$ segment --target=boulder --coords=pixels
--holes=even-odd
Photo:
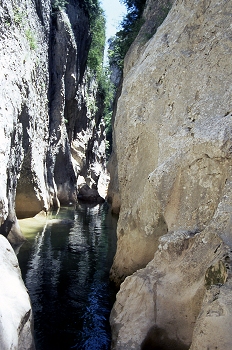
[[[90,203],[104,203],[105,199],[101,197],[96,189],[91,189],[86,183],[79,188],[78,196],[77,194],[78,200],[79,200]]]
[[[138,349],[173,349],[177,350],[198,349],[220,349],[227,350],[231,349],[231,341],[230,332],[232,321],[232,313],[231,300],[232,296],[231,281],[227,282],[230,271],[230,264],[231,254],[230,250],[216,233],[206,230],[200,233],[194,234],[180,231],[165,235],[159,239],[159,246],[153,260],[143,269],[139,270],[129,277],[122,283],[113,308],[110,319],[112,330],[112,349],[123,350]]]
[[[0,235],[0,292],[0,350],[35,350],[33,335],[33,316],[29,296],[26,288],[23,282],[17,258],[9,242],[4,236]]]

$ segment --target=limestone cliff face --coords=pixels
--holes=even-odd
[[[150,28],[147,22],[126,57],[122,90],[118,104],[114,127],[115,139],[115,152],[118,165],[118,178],[121,204],[118,228],[118,240],[117,251],[110,276],[119,284],[129,275],[134,274],[123,283],[111,316],[114,349],[148,349],[155,344],[165,348],[196,349],[216,348],[230,349],[229,328],[232,319],[231,308],[230,251],[232,243],[231,228],[231,134],[232,110],[231,89],[232,53],[231,30],[228,22],[232,12],[232,1],[194,1],[176,0],[173,4],[167,17],[150,40],[145,43],[145,27]],[[152,10],[152,1],[148,1],[145,12],[149,20],[157,13]],[[161,8],[165,2],[160,2]]]
[[[48,211],[51,206],[57,207],[61,204],[68,204],[77,200],[78,183],[86,183],[95,190],[104,185],[106,180],[105,161],[105,137],[104,124],[101,118],[103,108],[102,99],[98,92],[96,83],[87,70],[86,65],[90,41],[89,19],[81,1],[70,0],[65,10],[54,10],[51,0],[11,0],[1,0],[0,5],[0,61],[1,65],[0,80],[0,232],[1,248],[0,255],[1,285],[6,287],[0,290],[0,349],[5,350],[13,349],[22,350],[34,348],[31,330],[32,312],[28,295],[21,279],[16,257],[3,235],[14,245],[20,244],[24,240],[16,218],[33,216],[41,211]]]
[[[50,5],[46,2],[41,8],[32,6],[31,1],[14,2],[2,0],[0,8],[1,26],[0,54],[1,68],[0,86],[1,96],[0,103],[1,161],[1,192],[0,196],[1,208],[1,225],[0,232],[5,235],[9,235],[9,239],[15,243],[20,239],[15,214],[15,207],[16,189],[19,201],[16,205],[21,212],[21,203],[29,211],[33,213],[49,208],[51,199],[46,182],[46,155],[48,144],[48,127],[49,123],[48,106],[48,98],[47,94],[49,82],[48,63],[48,41],[50,24]]]
[[[105,166],[104,125],[101,119],[102,112],[101,97],[98,98],[97,109],[91,109],[89,105],[89,99],[96,99],[97,94],[93,79],[87,78],[86,63],[90,42],[89,19],[86,13],[81,6],[82,2],[70,0],[65,11],[55,11],[51,5],[51,1],[47,0],[32,2],[28,0],[18,1],[7,1],[3,0],[0,5],[0,17],[1,21],[0,38],[0,60],[1,64],[0,87],[0,129],[1,137],[0,148],[1,165],[0,184],[0,233],[4,234],[13,243],[17,243],[22,240],[16,217],[32,216],[43,210],[47,211],[50,207],[73,202],[77,199],[77,181],[80,174],[91,187],[98,188],[99,178],[105,177]],[[72,157],[78,147],[79,158]]]

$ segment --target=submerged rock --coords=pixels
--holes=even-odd
[[[96,189],[91,189],[87,184],[83,184],[79,189],[78,195],[77,196],[79,200],[90,203],[103,203],[105,202],[104,198],[101,197]]]

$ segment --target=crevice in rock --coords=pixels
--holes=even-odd
[[[37,189],[37,185],[31,168],[32,160],[31,148],[29,147],[27,151],[24,156],[23,162],[21,168],[20,177],[18,180],[17,186],[15,203],[16,213],[18,219],[26,218],[27,217],[31,217],[37,214],[44,209],[44,205],[43,200],[36,195]]]
[[[187,350],[189,349],[189,345],[187,345],[181,342],[174,339],[170,339],[167,334],[167,333],[164,329],[154,326],[149,330],[146,337],[144,340],[141,345],[141,350]]]

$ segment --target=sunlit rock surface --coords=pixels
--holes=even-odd
[[[216,233],[206,230],[193,236],[184,232],[176,232],[163,236],[160,240],[159,247],[153,259],[145,268],[138,271],[131,276],[126,278],[122,284],[115,305],[111,314],[111,321],[113,336],[112,349],[150,349],[159,346],[163,349],[189,349],[192,342],[192,349],[207,349],[207,346],[216,346],[220,349],[231,349],[230,329],[232,320],[231,298],[232,296],[231,283],[223,284],[227,281],[229,270],[230,250],[222,241]]]
[[[179,1],[174,2],[168,15],[155,34],[147,42],[143,28],[135,42],[126,57],[122,90],[118,103],[114,126],[116,155],[121,206],[118,227],[117,251],[110,276],[118,285],[129,275],[135,273],[122,284],[111,318],[113,333],[113,349],[149,349],[149,344],[178,349],[201,349],[214,348],[230,350],[232,343],[229,339],[231,321],[230,252],[232,243],[231,228],[231,145],[232,108],[231,89],[232,53],[231,27],[227,24],[232,12],[232,3],[228,1]],[[214,301],[214,288],[210,286],[218,285],[218,302]],[[145,13],[152,8],[152,1],[148,1]],[[215,333],[210,340],[210,332]]]
[[[210,2],[207,7],[203,0],[195,4],[177,1],[164,22],[147,44],[133,66],[126,67],[130,57],[126,57],[124,82],[118,104],[114,126],[121,207],[118,229],[118,249],[112,273],[116,280],[120,280],[151,260],[158,245],[158,237],[169,231],[182,230],[193,232],[201,231],[208,226],[221,202],[227,194],[227,184],[230,179],[231,153],[231,113],[232,109],[231,94],[231,63],[230,54],[231,44],[230,37],[231,31],[226,22],[227,15],[231,9],[231,2]],[[145,245],[141,254],[141,245]]]
[[[0,235],[0,286],[1,284],[0,293],[0,350],[35,350],[32,332],[33,327],[32,324],[33,319],[32,316],[32,311],[29,296],[22,280],[17,258],[11,246],[6,238]]]

